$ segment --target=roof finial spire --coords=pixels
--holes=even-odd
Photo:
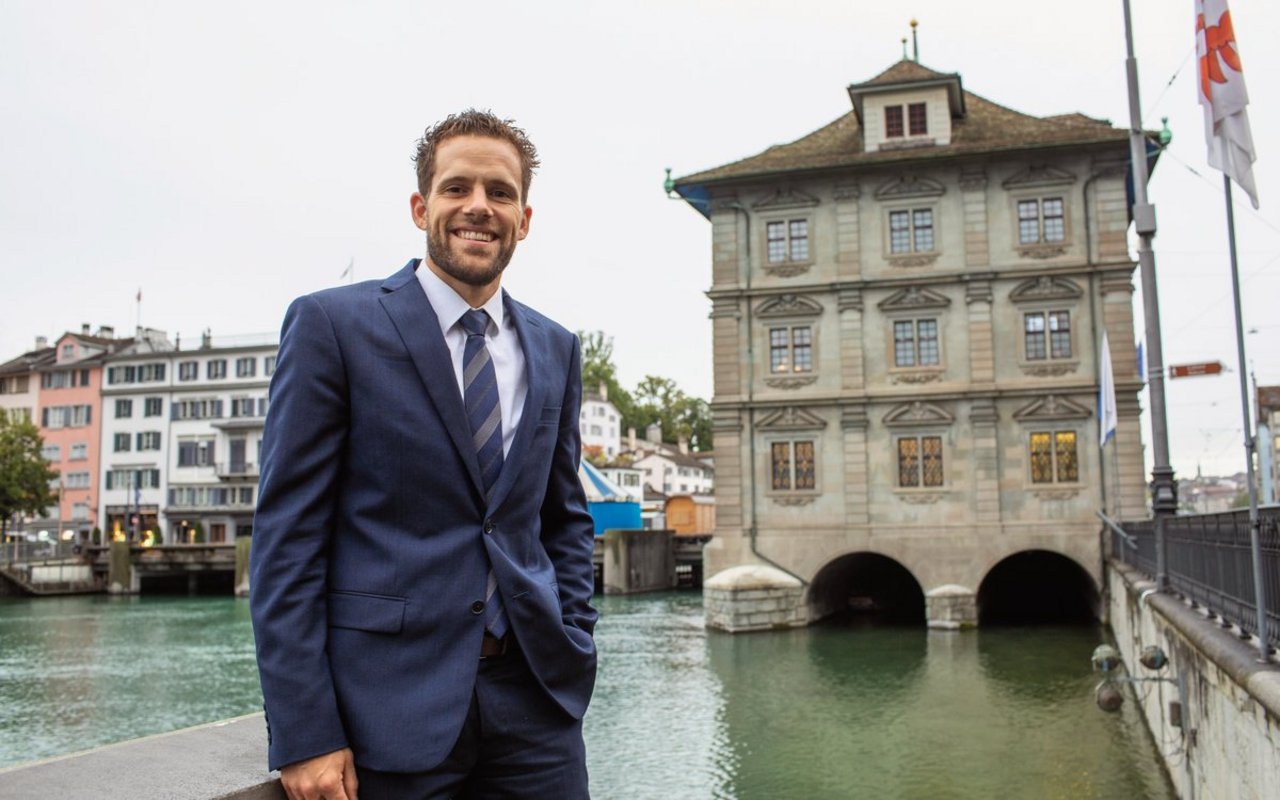
[[[908,60],[908,55],[907,44],[908,40],[905,36],[901,38],[902,50],[902,60]]]
[[[914,17],[910,21],[912,44],[912,60],[919,64],[919,59],[917,33],[918,22]]]

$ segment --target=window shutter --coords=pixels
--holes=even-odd
[[[179,402],[173,402],[170,407],[170,420],[177,420],[179,417]]]
[[[223,400],[219,399],[213,402],[213,418],[222,418],[223,414]]]
[[[113,471],[107,471],[105,478],[105,488],[109,490],[113,489]]]
[[[42,427],[48,427],[49,421],[49,409],[46,407],[42,409]]]
[[[85,424],[88,425],[92,424],[92,406],[85,405]]]

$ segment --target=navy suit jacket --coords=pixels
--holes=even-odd
[[[594,685],[593,530],[577,471],[580,454],[580,355],[577,337],[503,293],[525,356],[528,389],[519,429],[487,503],[454,369],[434,312],[415,275],[416,259],[389,278],[324,291],[297,299],[286,313],[263,441],[261,478],[251,557],[251,608],[269,737],[269,765],[271,769],[348,746],[363,767],[385,771],[425,771],[442,761],[455,743],[472,699],[484,626],[482,605],[491,564],[513,632],[537,682],[569,716],[582,717]]]

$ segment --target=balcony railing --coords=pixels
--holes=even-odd
[[[259,468],[257,464],[249,462],[220,462],[216,464],[216,473],[218,477],[224,479],[247,478],[256,478],[259,474]]]
[[[1249,513],[1243,509],[1216,514],[1182,515],[1166,518],[1164,525],[1167,576],[1170,588],[1253,636],[1259,636]],[[1280,642],[1280,560],[1280,506],[1270,506],[1259,510],[1259,538],[1266,618],[1266,642]],[[1158,573],[1154,520],[1119,523],[1124,533],[1112,530],[1112,556],[1154,577]]]

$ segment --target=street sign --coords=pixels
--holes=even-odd
[[[1224,367],[1220,361],[1177,365],[1170,365],[1169,370],[1169,378],[1175,378],[1222,374]]]

